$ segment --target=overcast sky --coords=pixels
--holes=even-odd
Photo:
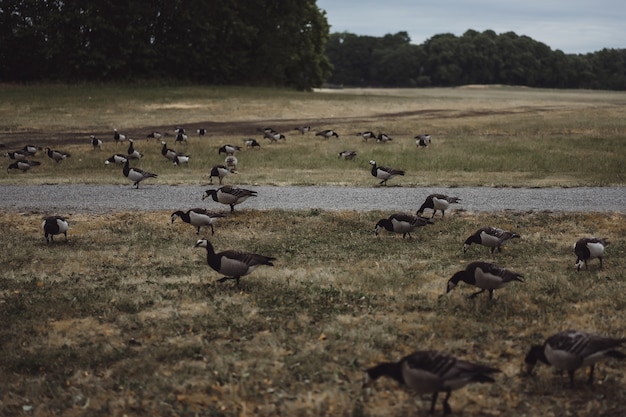
[[[450,33],[460,37],[469,28],[480,32],[490,29],[499,34],[512,31],[519,35],[525,35],[545,44],[553,50],[560,50],[566,53],[583,53],[599,51],[604,48],[626,49],[626,3],[622,0],[527,0],[523,1],[493,0],[466,1],[462,0],[317,0],[318,8],[325,10],[331,33],[342,32],[380,37],[386,34],[407,31],[413,44],[420,44],[437,34]]]

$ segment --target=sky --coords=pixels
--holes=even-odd
[[[626,49],[626,4],[621,0],[530,0],[521,1],[501,0],[478,0],[474,1],[454,0],[317,0],[318,8],[325,10],[331,33],[348,32],[359,35],[380,37],[404,31],[408,33],[413,44],[420,44],[437,34],[450,33],[461,37],[469,28],[478,31],[493,30],[498,34],[513,32],[520,36],[525,35],[548,46],[553,50],[560,50],[567,54],[581,54],[598,51],[605,48]]]

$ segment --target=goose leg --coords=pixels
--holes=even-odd
[[[438,395],[438,391],[435,391],[432,396],[431,400],[431,404],[430,413],[433,414],[435,410],[436,403]]]
[[[589,366],[590,371],[589,376],[587,383],[590,385],[592,385],[593,384],[594,372],[595,365],[593,364]]]
[[[444,411],[443,414],[444,415],[450,414],[452,411],[448,401],[451,395],[452,390],[449,388],[448,387],[446,396],[443,402]]]
[[[486,290],[484,289],[481,290],[470,295],[468,298],[472,299],[476,297],[478,295],[484,292]]]

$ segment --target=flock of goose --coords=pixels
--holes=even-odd
[[[445,393],[442,403],[444,415],[452,412],[448,401],[453,391],[471,383],[494,383],[494,377],[500,370],[494,367],[470,362],[439,351],[416,351],[395,362],[384,362],[365,370],[364,386],[383,376],[390,377],[416,394],[432,394],[430,412],[434,412],[439,393]],[[588,383],[592,383],[595,362],[609,358],[624,359],[626,355],[617,349],[626,342],[626,338],[612,338],[575,330],[566,330],[548,337],[542,345],[532,346],[525,358],[528,374],[539,361],[568,373],[573,386],[575,370],[585,367],[590,367]],[[240,278],[251,273],[259,266],[273,266],[274,257],[232,249],[216,252],[209,239],[198,239],[195,247],[206,248],[208,266],[223,276],[218,282],[234,280],[238,286]],[[439,210],[442,220],[450,204],[458,204],[461,200],[457,197],[440,194],[433,194],[428,196],[415,214],[397,213],[378,221],[374,230],[376,234],[383,230],[410,238],[417,228],[430,225]],[[479,289],[470,298],[487,291],[490,300],[495,291],[513,282],[523,282],[522,275],[488,262],[476,261],[468,264],[465,269],[457,272],[447,281],[446,293],[451,291],[462,281]],[[133,142],[115,129],[113,139],[117,144],[128,140],[129,146],[126,154],[114,154],[104,162],[123,165],[122,173],[138,188],[141,181],[158,176],[153,173],[129,166],[129,160],[140,159],[143,155],[134,148]],[[463,250],[467,251],[472,244],[484,245],[493,252],[502,250],[502,245],[513,239],[520,238],[520,234],[495,227],[482,227],[465,240]],[[577,269],[586,268],[589,260],[598,258],[601,270],[604,251],[609,242],[603,238],[584,238],[577,241],[574,247]],[[229,206],[232,213],[237,205],[258,194],[254,191],[225,184],[216,189],[207,189],[201,199],[210,198],[219,203]],[[214,235],[213,223],[226,215],[201,208],[178,210],[171,214],[171,223],[179,219],[193,226],[199,235],[201,227],[209,228]],[[237,161],[234,154],[242,148],[225,144],[217,152],[226,154],[225,164],[216,165],[211,168],[210,178],[217,177],[221,185],[224,177],[236,169]],[[16,161],[9,165],[7,172],[13,169],[25,171],[41,163],[29,159],[41,148],[28,145],[18,151],[10,152],[4,155]],[[67,241],[68,221],[59,215],[45,218],[42,226],[46,243],[53,242],[55,235],[64,235]],[[370,174],[380,180],[380,185],[384,185],[393,177],[405,174],[402,170],[379,165],[372,159]],[[161,154],[175,165],[189,162],[189,155],[170,149],[163,140]],[[389,136],[368,131],[358,133],[365,141],[372,139],[383,143],[394,139]],[[46,147],[46,155],[57,163],[71,156],[67,153]],[[284,135],[267,128],[261,130],[265,138],[273,142],[286,139]],[[419,135],[415,137],[417,146],[427,146],[431,141],[430,135]],[[187,136],[183,128],[175,128],[176,142],[187,142]],[[315,134],[324,138],[340,137],[335,130],[324,130]],[[339,153],[339,157],[349,160],[356,156],[356,151],[346,150]],[[256,139],[245,139],[245,145],[250,148],[261,147]],[[91,143],[94,149],[102,148],[102,140],[92,136]],[[146,137],[161,140],[164,135],[158,132],[152,132]],[[311,131],[310,125],[296,128],[302,134]],[[432,211],[431,219],[421,216],[427,209]],[[207,131],[198,128],[197,133],[202,136]]]

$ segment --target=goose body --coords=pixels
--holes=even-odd
[[[216,253],[211,243],[206,239],[199,239],[194,247],[204,247],[207,251],[207,263],[212,269],[225,276],[217,281],[224,282],[230,279],[235,279],[238,287],[240,278],[253,272],[257,267],[262,265],[273,266],[273,262],[276,258],[254,253],[246,252],[235,250],[227,250]]]
[[[334,137],[339,138],[339,135],[334,130],[328,129],[316,133],[315,136],[320,136],[328,139],[329,138]]]
[[[470,295],[470,298],[474,298],[479,294],[485,291],[489,291],[489,299],[493,299],[493,294],[496,289],[502,288],[513,281],[523,282],[522,275],[500,267],[491,263],[480,261],[476,261],[467,265],[466,269],[455,273],[448,281],[446,292],[452,291],[458,284],[461,281],[480,288],[481,290]]]
[[[406,173],[402,170],[384,166],[378,166],[374,160],[370,160],[370,165],[372,166],[371,171],[371,175],[381,180],[380,185],[387,185],[387,181],[392,178],[399,175],[403,177]]]
[[[241,150],[241,147],[228,144],[221,146],[218,151],[218,155],[223,153],[227,155],[232,155],[236,152]]]
[[[590,370],[588,384],[592,384],[595,363],[611,358],[620,359],[626,358],[624,353],[616,349],[620,347],[626,342],[626,338],[617,339],[575,330],[567,330],[554,334],[546,339],[543,345],[536,345],[531,347],[525,358],[528,373],[531,373],[538,360],[559,370],[568,371],[571,387],[574,383],[574,374],[577,369],[588,366]]]
[[[347,160],[352,160],[357,156],[357,152],[353,150],[345,150],[338,153],[338,157]]]
[[[137,151],[134,147],[134,142],[132,139],[128,139],[129,143],[129,146],[127,150],[127,159],[139,159],[144,155]]]
[[[221,186],[223,178],[227,175],[236,172],[230,168],[229,168],[224,165],[216,165],[211,168],[210,175],[210,184],[214,183],[213,182],[213,177],[215,177],[219,178],[219,183]]]
[[[24,160],[20,160],[10,164],[7,168],[7,172],[8,174],[11,170],[16,169],[20,170],[24,172],[28,171],[31,167],[35,166],[39,166],[41,163],[37,161]]]
[[[238,161],[238,159],[233,155],[229,155],[225,158],[224,162],[225,166],[229,168],[234,171],[235,170],[237,169]]]
[[[416,141],[416,145],[420,147],[427,147],[431,142],[431,138],[430,134],[421,134],[414,137]]]
[[[244,142],[247,148],[255,148],[260,149],[261,147],[259,143],[256,139],[250,138],[248,139],[244,139]]]
[[[464,241],[463,251],[466,252],[471,244],[479,244],[491,248],[491,253],[493,253],[497,248],[500,253],[502,250],[502,245],[508,241],[515,238],[520,238],[520,235],[516,233],[493,227],[482,227]]]
[[[586,270],[588,267],[587,263],[589,260],[597,258],[600,263],[600,269],[604,268],[602,262],[605,248],[609,243],[606,238],[582,238],[577,241],[574,247],[574,251],[577,257],[576,266],[579,272],[584,264]]]
[[[206,134],[206,129],[204,128],[200,128],[196,130],[196,131],[199,137],[200,136],[205,136]]]
[[[357,136],[361,136],[363,139],[363,140],[367,142],[368,139],[376,139],[376,135],[374,132],[370,131],[365,131],[363,132],[359,132],[355,135]]]
[[[199,234],[201,227],[210,227],[212,235],[214,234],[214,230],[213,223],[220,218],[226,217],[224,216],[225,215],[200,208],[195,208],[185,211],[178,210],[171,214],[171,223],[173,223],[178,218],[179,218],[186,223],[190,224],[196,228],[196,234]]]
[[[127,159],[124,164],[123,175],[130,180],[134,182],[135,189],[139,187],[139,183],[144,180],[149,178],[153,178],[157,177],[157,174],[145,171],[138,168],[129,168],[129,160]]]
[[[163,136],[163,134],[157,131],[152,131],[154,132],[150,132],[146,137],[146,139],[154,139],[158,140],[162,138]]]
[[[32,156],[36,155],[39,150],[41,150],[41,148],[34,145],[25,145],[21,150]]]
[[[163,156],[173,162],[176,157],[180,155],[178,152],[172,149],[168,148],[166,142],[162,141],[162,147],[161,152]]]
[[[31,156],[29,153],[23,150],[18,150],[16,151],[12,151],[5,153],[5,156],[9,158],[10,159],[18,161],[23,161],[27,160],[29,156]]]
[[[69,228],[69,225],[66,219],[60,216],[50,216],[46,217],[42,224],[43,229],[45,238],[47,243],[53,242],[53,236],[56,235],[63,234],[65,237],[65,241],[67,241],[67,232]]]
[[[46,150],[47,156],[54,160],[57,163],[71,156],[69,153],[58,150],[53,150],[50,148],[46,148]]]
[[[113,137],[116,144],[126,141],[126,135],[122,134],[121,134],[116,130],[118,129],[114,129],[114,133]]]
[[[428,224],[434,224],[430,221],[421,217],[402,213],[391,214],[390,218],[379,220],[375,227],[375,234],[378,235],[382,229],[395,233],[402,233],[404,239],[408,235],[409,238],[413,238],[410,233],[419,227],[425,226]]]
[[[310,126],[306,125],[308,126],[303,126],[297,127],[293,130],[295,130],[299,131],[302,135],[311,131],[311,126]]]
[[[230,206],[230,211],[234,213],[234,206],[242,203],[250,197],[256,197],[257,193],[256,191],[235,187],[226,185],[215,190],[215,189],[206,190],[202,196],[202,200],[210,197],[215,201]]]
[[[185,143],[185,145],[188,141],[188,137],[187,134],[184,133],[184,129],[182,132],[178,132],[175,139],[175,144],[178,143]]]
[[[91,143],[93,150],[97,150],[95,149],[101,150],[101,149],[103,142],[102,140],[98,139],[95,135],[91,135],[90,137]]]
[[[115,163],[116,164],[123,164],[128,160],[127,155],[118,154],[114,154],[106,160],[105,159],[105,164]]]
[[[496,382],[491,375],[500,372],[499,369],[459,359],[452,355],[432,350],[416,351],[395,362],[384,362],[366,370],[364,377],[364,386],[368,386],[374,381],[383,376],[394,379],[398,384],[418,395],[425,394],[432,394],[431,401],[430,414],[434,413],[439,392],[446,393],[443,403],[444,415],[451,413],[451,408],[448,402],[452,391],[461,388],[470,383],[491,383]]]
[[[445,210],[452,204],[459,203],[461,198],[448,196],[443,194],[435,193],[427,196],[424,202],[417,211],[417,215],[421,215],[425,209],[429,209],[433,210],[432,217],[434,217],[437,211],[442,211],[442,219],[445,215]]]
[[[271,142],[275,142],[279,140],[286,140],[286,136],[276,131],[265,131],[264,129],[264,137],[270,140]]]
[[[172,161],[175,166],[177,166],[181,164],[188,164],[190,159],[190,157],[186,155],[180,154],[179,154],[174,157],[173,161]]]
[[[386,134],[382,133],[381,133],[376,137],[377,143],[383,143],[394,140],[393,139],[393,138]]]

